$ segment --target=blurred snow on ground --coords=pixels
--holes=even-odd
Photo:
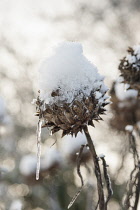
[[[22,201],[18,199],[16,200],[15,200],[12,202],[9,210],[22,210]]]
[[[73,137],[69,135],[65,137],[64,137],[60,140],[62,141],[61,146],[62,154],[67,155],[65,156],[72,154],[73,154],[74,150],[75,151],[79,152],[81,145],[83,145],[87,144],[86,138],[84,133],[80,133],[80,131],[77,136],[78,137]]]
[[[127,125],[125,128],[126,131],[131,132],[132,132],[134,128],[133,127],[132,125]]]
[[[26,176],[31,175],[29,174],[34,174],[35,172],[37,159],[35,155],[29,154],[30,155],[23,156],[20,162],[19,168],[21,173]]]
[[[41,161],[41,169],[47,169],[52,166],[54,165],[52,164],[58,164],[62,165],[63,161],[62,157],[60,153],[57,149],[52,147],[50,149],[48,146],[48,149],[47,147],[44,155]]]
[[[116,82],[115,87],[115,91],[116,95],[118,98],[118,99],[122,101],[130,98],[134,98],[136,99],[138,95],[138,91],[133,89],[132,89],[125,90],[125,88],[127,89],[129,86],[130,85],[126,86],[126,84],[121,83],[121,82],[120,78],[119,81]]]
[[[53,148],[51,148],[47,147],[46,149],[45,147],[45,151],[41,158],[41,170],[47,169],[51,167],[55,164],[59,164],[62,165],[64,160],[63,159],[60,153],[57,149]],[[35,154],[31,154],[23,156],[21,160],[20,161],[19,167],[21,174],[26,175],[24,176],[28,176],[32,174],[35,174],[36,168],[36,166],[37,158]]]

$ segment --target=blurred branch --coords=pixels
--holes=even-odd
[[[74,197],[72,199],[69,205],[68,204],[68,209],[71,207],[76,200],[80,194],[84,185],[84,183],[82,175],[80,169],[81,162],[82,158],[82,154],[83,150],[86,145],[81,145],[81,146],[77,159],[77,173],[80,178],[81,182],[81,187]]]
[[[110,199],[113,193],[112,187],[111,184],[110,176],[109,176],[107,168],[108,166],[106,163],[106,161],[104,157],[100,157],[103,163],[103,168],[105,181],[106,183],[108,194],[108,196],[106,202],[106,208],[108,203],[108,202]]]
[[[119,176],[122,172],[124,169],[125,164],[125,160],[127,156],[129,151],[127,150],[129,150],[128,147],[128,143],[127,138],[124,138],[123,136],[122,143],[122,147],[120,151],[119,150],[119,155],[121,155],[120,161],[120,165],[117,170],[117,174],[116,172],[114,180],[117,180]]]
[[[134,164],[134,168],[131,173],[130,176],[130,180],[129,180],[127,185],[128,187],[126,197],[125,195],[124,208],[126,210],[130,210],[128,209],[136,210],[138,206],[138,203],[140,195],[140,161],[139,157],[138,150],[136,142],[136,139],[132,132],[129,132],[128,135],[129,142],[130,148],[131,153],[133,154]]]
[[[77,173],[80,178],[81,182],[81,187],[85,185],[84,184],[83,178],[81,174],[80,168],[82,156],[83,148],[84,150],[85,145],[81,145],[80,151],[77,158]]]

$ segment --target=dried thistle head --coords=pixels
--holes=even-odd
[[[110,91],[111,99],[111,100],[113,103],[111,105],[111,109],[113,113],[113,118],[110,119],[110,122],[109,122],[112,128],[117,130],[120,131],[125,131],[125,127],[128,125],[132,125],[136,127],[137,127],[137,124],[140,120],[140,101],[137,97],[138,95],[138,91],[133,89],[130,89],[126,91],[124,89],[124,84],[120,82],[116,81],[117,82],[114,82]]]
[[[119,65],[119,70],[121,71],[121,75],[124,79],[124,83],[126,83],[130,84],[130,88],[135,89],[137,89],[140,93],[140,45],[138,45],[131,48],[130,46],[127,51],[128,53],[121,61]]]
[[[85,125],[90,125],[94,126],[93,119],[97,121],[103,119],[99,116],[106,112],[105,107],[109,102],[106,101],[107,98],[106,93],[108,89],[103,83],[104,77],[100,76],[95,66],[88,61],[83,55],[82,46],[78,43],[68,42],[60,45],[56,50],[54,55],[46,60],[40,71],[40,93],[36,101],[37,113],[36,115],[43,119],[44,123],[43,127],[49,127],[53,133],[62,130],[63,132],[62,136],[69,134],[76,136],[78,132],[82,130]]]

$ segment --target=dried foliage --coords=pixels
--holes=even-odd
[[[113,117],[111,118],[109,122],[112,128],[117,130],[120,131],[125,131],[125,127],[128,125],[132,125],[136,127],[138,130],[138,126],[137,124],[140,120],[140,99],[138,98],[134,98],[132,97],[124,99],[123,101],[118,98],[115,91],[115,85],[116,83],[114,82],[110,91],[111,99],[112,103],[110,106],[113,113]]]
[[[85,96],[81,91],[74,99],[70,104],[64,101],[57,101],[57,103],[50,104],[46,104],[38,98],[36,102],[37,108],[37,114],[36,114],[39,118],[44,120],[44,124],[43,127],[50,127],[52,134],[60,130],[64,131],[63,132],[62,137],[67,134],[75,135],[76,136],[78,132],[84,130],[85,134],[88,144],[93,160],[95,168],[95,173],[97,181],[98,194],[99,198],[97,206],[101,210],[107,210],[107,204],[109,200],[112,193],[111,188],[111,184],[106,168],[105,160],[103,158],[103,164],[105,180],[107,185],[108,195],[107,201],[105,201],[104,191],[103,187],[101,171],[100,169],[98,156],[97,156],[95,148],[88,131],[87,125],[94,126],[93,121],[94,120],[98,121],[103,119],[99,116],[107,111],[103,108],[110,102],[106,102],[106,99],[103,98],[106,93],[105,90],[100,97],[104,99],[102,103],[99,103],[95,96],[95,91],[91,91],[90,96]],[[82,153],[85,146],[86,145],[82,145],[77,159],[77,173],[81,180],[81,188],[72,199],[68,207],[69,208],[71,207],[81,192],[84,184],[82,176],[80,170],[80,165],[82,161]],[[59,96],[59,89],[52,92],[52,97]],[[82,93],[82,98],[81,96]]]
[[[82,157],[83,150],[86,145],[81,145],[81,146],[77,159],[77,173],[81,181],[81,187],[74,197],[72,199],[69,205],[68,204],[68,209],[71,207],[76,200],[80,194],[84,185],[84,183],[83,178],[81,173],[80,168]]]
[[[130,179],[127,184],[127,192],[125,196],[124,205],[124,209],[127,210],[136,210],[138,209],[138,205],[140,194],[140,161],[138,151],[138,146],[136,142],[136,139],[132,132],[129,132],[128,135],[130,150],[131,154],[132,152],[134,163],[134,168],[131,173],[130,175]]]
[[[108,195],[107,194],[107,199],[105,205],[106,203],[106,209],[107,207],[108,201],[109,201],[113,193],[112,187],[111,184],[110,176],[109,176],[107,168],[108,168],[108,166],[106,162],[105,157],[100,157],[102,161],[103,165],[104,177],[106,184]]]
[[[63,132],[62,137],[68,134],[74,135],[76,136],[78,132],[83,130],[84,126],[87,124],[93,126],[94,126],[92,120],[98,121],[103,119],[99,116],[103,114],[104,114],[106,110],[104,108],[109,102],[104,101],[101,105],[99,104],[97,99],[95,99],[95,94],[93,90],[90,95],[91,96],[85,96],[84,93],[82,98],[78,97],[83,93],[81,92],[80,91],[79,95],[75,96],[74,100],[70,103],[68,103],[64,101],[58,101],[57,103],[51,104],[46,104],[44,105],[44,102],[40,100],[39,96],[36,103],[37,107],[37,111],[36,115],[45,120],[43,127],[48,127],[52,130],[52,134],[60,130],[64,131]],[[52,93],[52,97],[57,96],[59,95],[59,91],[57,90]],[[103,97],[104,96],[106,92],[104,92],[101,97]],[[43,106],[45,106],[45,107],[43,111]]]
[[[137,55],[132,47],[129,47],[127,51],[128,52],[130,56],[132,56],[134,61],[133,62],[129,62],[126,55],[123,59],[122,59],[119,65],[119,69],[121,72],[121,77],[122,75],[124,79],[124,83],[126,83],[130,84],[130,87],[134,89],[138,89],[136,90],[140,91],[140,57],[138,56]]]
[[[97,205],[95,209],[97,209],[99,205],[99,209],[102,210],[107,210],[107,204],[113,192],[111,187],[111,183],[107,170],[107,165],[105,159],[102,157],[104,173],[104,177],[105,179],[108,192],[108,196],[106,201],[104,191],[102,178],[101,171],[99,163],[99,159],[96,152],[95,147],[88,131],[87,125],[86,127],[85,125],[84,130],[85,134],[87,139],[88,145],[90,149],[90,151],[92,155],[93,160],[95,169],[95,173],[97,181],[98,197],[99,197]]]

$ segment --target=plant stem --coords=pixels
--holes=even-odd
[[[107,210],[107,206],[105,200],[103,188],[103,186],[101,174],[100,168],[98,160],[98,157],[96,153],[95,147],[92,140],[88,130],[87,126],[84,127],[84,132],[86,136],[89,148],[92,155],[93,160],[95,168],[95,173],[97,180],[98,195],[99,197],[99,209],[102,210]]]

